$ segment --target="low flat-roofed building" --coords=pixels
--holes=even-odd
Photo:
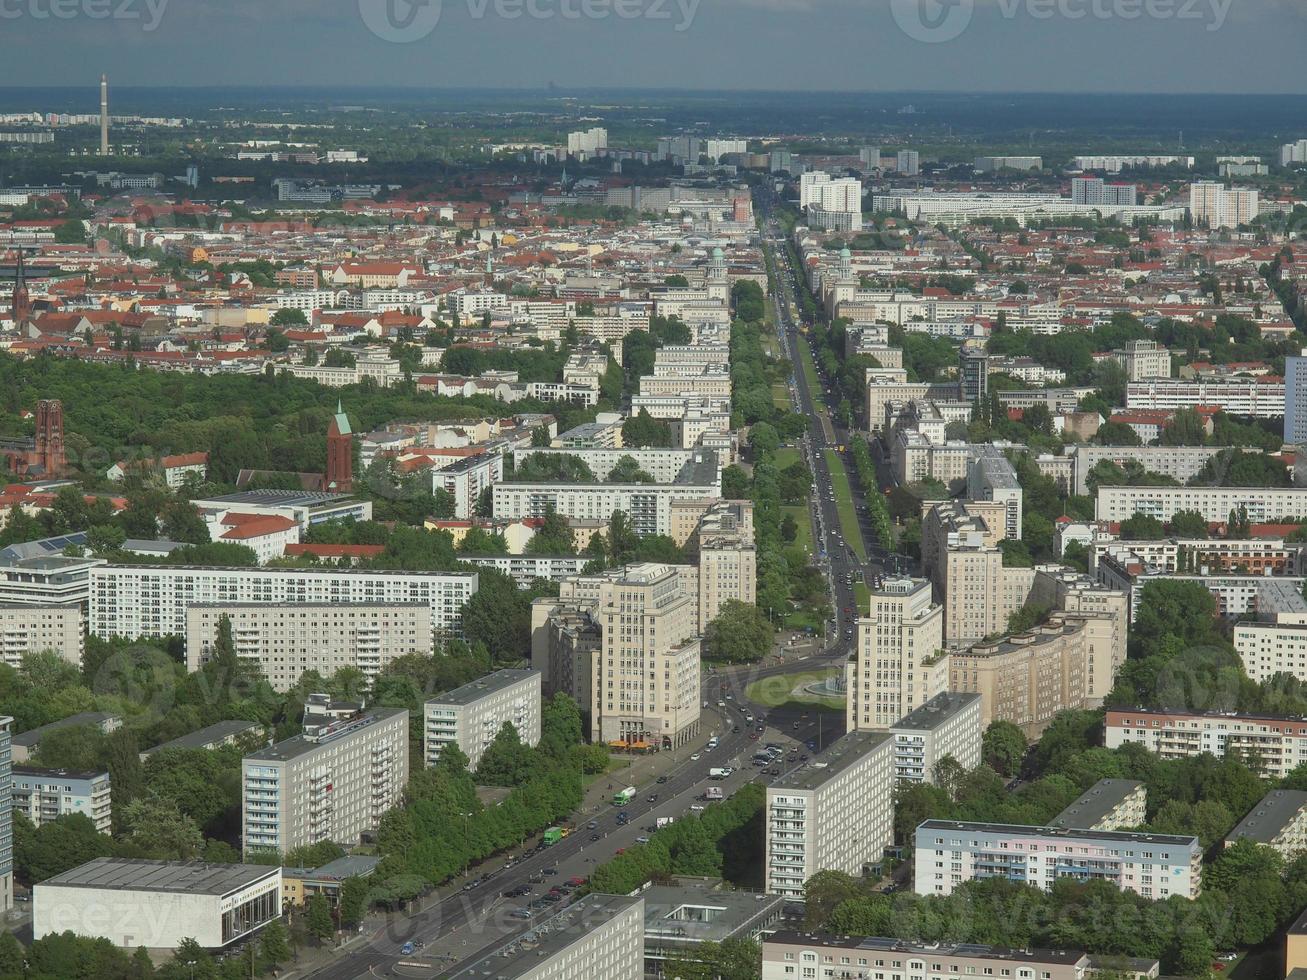
[[[981,726],[981,695],[974,693],[943,692],[903,717],[889,729],[894,742],[894,776],[901,781],[934,783],[934,767],[945,757],[951,758],[968,771],[980,765],[983,732]]]
[[[122,718],[109,712],[82,712],[37,728],[13,735],[12,740],[12,759],[14,763],[27,763],[36,752],[43,738],[51,732],[70,727],[94,726],[106,735],[122,727]]]
[[[88,937],[102,937],[123,948],[175,949],[183,939],[192,938],[202,947],[216,950],[248,935],[281,915],[281,869],[276,867],[100,857],[34,885],[33,938],[69,931]]]
[[[558,980],[587,977],[601,980],[644,980],[643,940],[644,926],[644,901],[639,897],[593,894],[583,898],[555,915],[537,922],[531,929],[532,941],[519,936],[450,974],[448,980]]]
[[[785,899],[779,896],[723,888],[720,879],[683,877],[678,876],[669,884],[650,884],[640,891],[639,896],[644,902],[644,954],[646,975],[661,975],[667,959],[672,956],[693,956],[694,949],[706,942],[719,943],[728,939],[755,940],[769,932],[782,918]]]
[[[1146,821],[1147,790],[1144,783],[1132,780],[1107,778],[1100,780],[1049,822],[1049,826],[1067,829],[1114,831],[1142,826]]]
[[[263,726],[256,722],[243,720],[225,720],[144,750],[140,754],[141,761],[145,761],[150,755],[161,751],[175,749],[213,749],[228,745],[236,744],[240,739],[247,737],[261,737],[264,731]]]
[[[315,869],[282,867],[282,894],[283,906],[301,907],[311,898],[320,895],[326,898],[334,908],[339,905],[341,887],[344,881],[352,877],[364,878],[372,876],[381,860],[380,856],[356,855],[345,855]]]
[[[1278,789],[1270,792],[1237,824],[1224,841],[1226,848],[1244,839],[1273,848],[1289,861],[1307,848],[1307,792],[1294,790]]]
[[[978,944],[921,944],[892,938],[819,936],[793,932],[777,932],[763,941],[761,980],[796,980],[803,977],[846,980],[911,980],[926,976],[1002,976],[1020,980],[1084,980],[1089,957],[1083,951],[1056,949],[1016,949]]]

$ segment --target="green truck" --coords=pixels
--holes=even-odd
[[[557,843],[563,839],[568,833],[566,829],[559,827],[551,827],[545,830],[543,837],[543,842],[547,847]]]

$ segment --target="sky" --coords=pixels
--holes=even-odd
[[[0,0],[0,86],[92,85],[103,70],[119,85],[389,86],[539,89],[552,83],[562,87],[880,91],[1263,93],[1307,94],[1307,0],[415,0],[44,0]]]

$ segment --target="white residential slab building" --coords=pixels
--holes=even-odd
[[[540,672],[532,670],[506,669],[497,671],[447,693],[426,701],[424,708],[423,746],[427,766],[434,765],[445,745],[456,744],[467,757],[469,770],[476,770],[483,755],[505,724],[512,724],[523,744],[534,747],[540,740],[542,704]]]

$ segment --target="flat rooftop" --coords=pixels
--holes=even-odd
[[[644,925],[646,940],[673,943],[719,942],[739,936],[747,936],[779,915],[787,900],[783,896],[762,894],[744,891],[718,890],[707,882],[683,883],[671,885],[651,885],[639,893],[644,902]]]
[[[1103,819],[1124,800],[1144,785],[1140,781],[1106,778],[1099,781],[1049,822],[1049,826],[1067,829],[1081,829],[1091,827]]]
[[[209,864],[202,862],[171,862],[151,860],[101,857],[39,883],[37,887],[52,886],[124,891],[169,892],[223,896],[240,890],[279,873],[278,867],[231,864]]]
[[[39,780],[58,779],[78,780],[89,781],[108,777],[108,773],[104,771],[86,771],[62,769],[53,769],[14,764],[11,769],[14,777],[27,777]]]
[[[1078,950],[1029,948],[1020,949],[980,944],[953,944],[943,943],[927,945],[892,938],[872,937],[842,937],[806,934],[795,931],[778,931],[766,939],[765,944],[787,945],[877,951],[925,956],[936,955],[995,959],[1029,963],[1076,964],[1086,955]]]
[[[931,731],[971,706],[980,702],[981,695],[973,693],[964,693],[944,692],[934,697],[902,718],[891,726],[891,731],[908,730]]]
[[[1198,848],[1198,838],[1190,836],[1115,831],[1075,830],[1045,826],[1016,825],[938,820],[927,820],[918,826],[917,832],[924,830],[943,832],[982,832],[1017,836],[1100,841],[1106,843],[1139,842]]]
[[[325,737],[312,739],[300,734],[244,756],[245,761],[272,763],[289,761],[330,745],[349,735],[355,734],[400,714],[407,716],[408,710],[404,708],[380,708],[369,710],[359,719]]]
[[[464,706],[535,676],[540,677],[539,672],[525,669],[501,669],[437,697],[427,700],[426,704],[436,704]]]
[[[221,504],[255,506],[317,506],[329,504],[342,504],[355,502],[354,498],[344,495],[313,491],[281,489],[257,489],[193,501],[198,507],[213,504]]]
[[[776,790],[814,790],[859,762],[880,745],[887,742],[892,737],[886,732],[856,731],[843,736],[807,762],[774,781],[770,788]]]
[[[592,894],[580,900],[556,915],[538,921],[533,928],[449,976],[449,980],[511,980],[530,974],[539,969],[543,961],[558,954],[596,928],[616,918],[634,906],[642,906],[643,900],[639,897]]]
[[[225,720],[208,726],[153,747],[143,750],[142,755],[147,755],[167,749],[203,749],[214,743],[261,730],[261,726],[256,722],[241,720]]]
[[[1226,838],[1227,844],[1242,839],[1248,839],[1261,844],[1270,844],[1276,837],[1298,814],[1307,804],[1307,792],[1291,790],[1274,790],[1266,795],[1236,826]]]

